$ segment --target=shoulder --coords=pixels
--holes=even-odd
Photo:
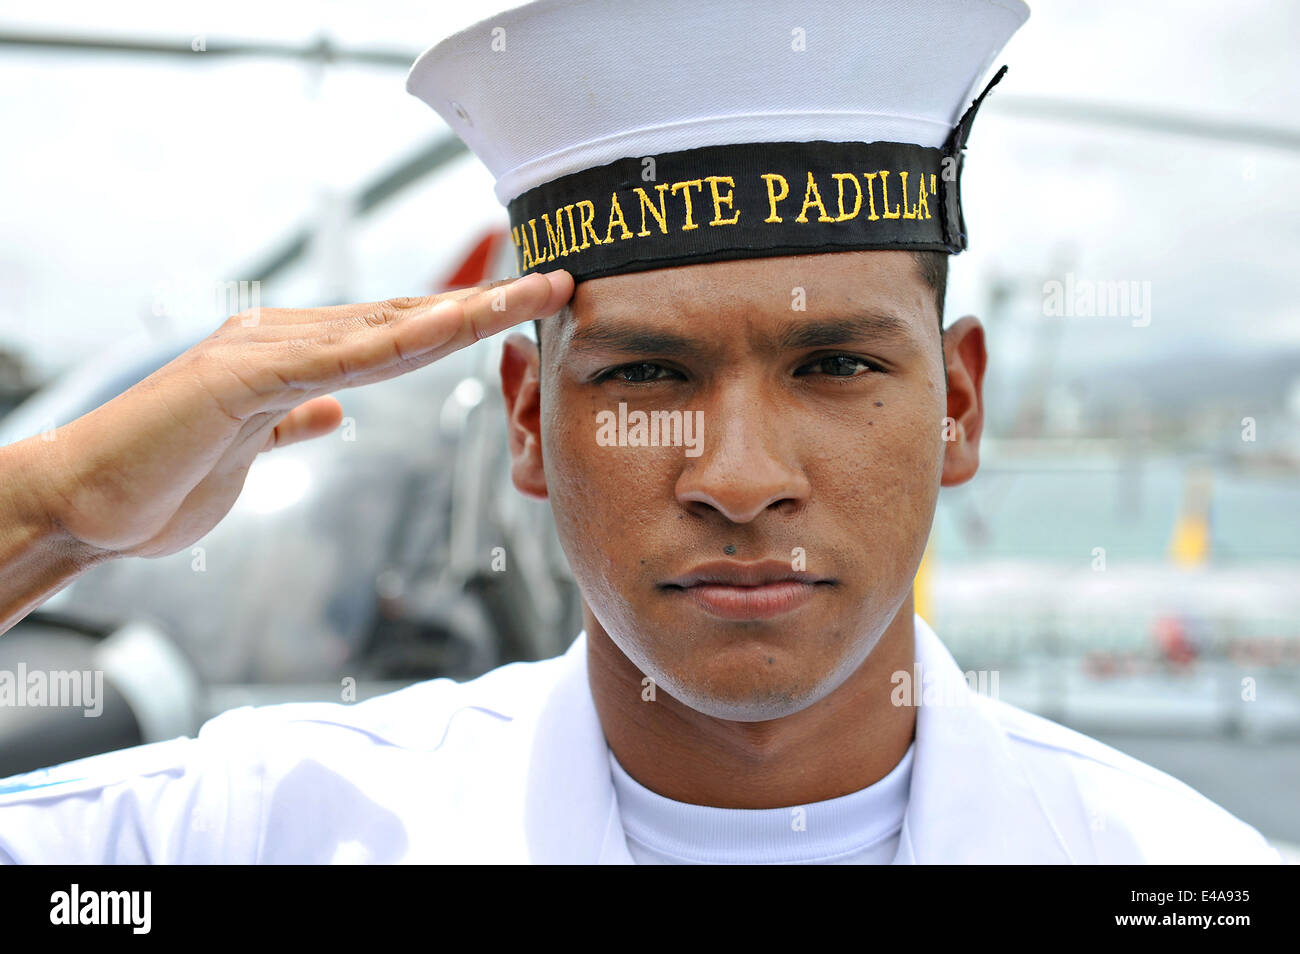
[[[286,736],[301,741],[316,738],[331,744],[396,746],[404,748],[437,749],[453,731],[459,733],[462,723],[500,726],[525,721],[542,705],[558,679],[564,656],[540,661],[509,663],[465,683],[445,678],[431,679],[357,703],[327,702],[291,703],[235,709],[218,716],[203,727],[215,740],[223,740],[252,735],[264,744]],[[461,719],[464,712],[475,712],[480,718]]]
[[[554,686],[561,657],[540,662],[509,664],[462,684],[449,679],[429,680],[358,703],[296,703],[231,709],[207,721],[196,735],[102,754],[0,780],[0,861],[91,863],[144,863],[162,861],[242,863],[267,857],[268,840],[263,833],[305,813],[327,822],[332,811],[340,825],[370,803],[355,792],[364,788],[375,800],[417,769],[457,768],[443,759],[406,759],[405,750],[461,752],[468,759],[503,751]]]
[[[188,859],[208,863],[249,861],[255,848],[256,814],[259,780],[249,764],[195,738],[180,738],[99,754],[0,780],[0,862],[96,864],[135,864]],[[228,823],[224,837],[217,826]],[[252,799],[240,797],[245,792],[255,793]]]
[[[176,739],[99,754],[9,777],[0,779],[0,809],[25,802],[45,801],[93,792],[128,779],[183,774],[189,761],[193,739],[182,737]]]
[[[1031,783],[1069,841],[1067,830],[1086,848],[1080,860],[1104,863],[1277,863],[1281,858],[1258,831],[1177,778],[1084,734],[1001,701],[980,697],[979,703],[1000,724],[1010,747],[1029,775]]]

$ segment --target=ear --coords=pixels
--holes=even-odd
[[[537,344],[525,335],[515,333],[508,336],[503,344],[500,371],[507,418],[508,443],[512,461],[511,471],[513,483],[520,492],[535,499],[546,499],[548,495],[544,473],[541,439],[539,356]]]
[[[941,486],[953,486],[966,482],[977,472],[979,461],[979,441],[982,431],[984,412],[982,385],[987,362],[984,331],[979,321],[974,316],[965,316],[943,331],[943,350],[948,382],[946,414],[952,420],[945,425],[945,450]]]

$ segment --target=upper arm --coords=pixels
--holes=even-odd
[[[154,863],[249,863],[256,859],[260,830],[262,781],[252,734],[236,732],[242,709],[207,722],[196,739],[185,737],[102,754],[0,781],[0,863],[129,864]]]

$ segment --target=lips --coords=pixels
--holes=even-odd
[[[720,618],[732,620],[751,620],[771,618],[794,610],[804,605],[827,586],[833,585],[834,580],[805,572],[792,570],[788,563],[780,561],[764,561],[750,564],[719,562],[703,564],[661,585],[670,593],[689,599],[706,612]]]

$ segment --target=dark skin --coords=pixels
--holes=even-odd
[[[528,496],[550,499],[559,535],[582,594],[591,690],[608,744],[630,775],[660,795],[692,804],[755,809],[800,805],[841,796],[871,785],[897,765],[915,734],[915,708],[891,704],[892,673],[912,670],[914,655],[912,584],[928,538],[940,487],[961,484],[976,473],[983,416],[984,332],[976,318],[964,317],[941,334],[933,295],[906,251],[863,251],[729,261],[614,276],[580,283],[562,317],[546,322],[544,374],[535,342],[519,333],[507,338],[501,363],[515,486]],[[707,561],[792,560],[801,547],[806,569],[824,580],[806,603],[769,619],[720,619],[665,583]],[[632,409],[703,411],[703,453],[687,457],[682,447],[617,447],[597,444],[597,411],[617,409],[620,400]],[[817,341],[791,339],[791,331],[821,327]],[[793,311],[794,288],[804,288],[806,309]],[[655,682],[655,702],[643,701],[647,675]],[[943,418],[955,419],[954,439],[944,440]]]

